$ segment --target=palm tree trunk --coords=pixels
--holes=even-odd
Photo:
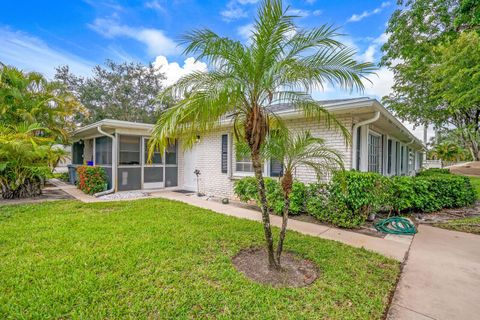
[[[252,150],[252,163],[255,175],[258,185],[258,193],[261,205],[262,217],[264,231],[267,248],[268,260],[270,269],[280,269],[275,259],[274,254],[273,238],[271,228],[269,213],[267,204],[266,195],[265,185],[262,172],[262,164],[260,159],[260,155],[258,150]]]
[[[290,205],[290,201],[289,197],[292,189],[293,181],[292,173],[287,170],[284,175],[281,182],[284,196],[284,205],[282,219],[282,225],[280,233],[279,238],[278,244],[276,252],[276,257],[277,263],[280,268],[281,265],[281,255],[283,251],[283,245],[286,234],[288,219],[289,209]]]

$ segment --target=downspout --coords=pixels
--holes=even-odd
[[[105,195],[116,192],[115,191],[116,181],[116,175],[117,171],[116,164],[117,160],[116,159],[116,139],[114,135],[109,134],[105,132],[101,129],[101,125],[97,127],[98,132],[105,136],[110,137],[112,140],[112,171],[111,188],[105,191],[99,192],[94,194],[95,197],[99,197]]]
[[[370,124],[377,121],[380,117],[380,111],[376,111],[375,115],[371,118],[360,122],[355,124],[354,125],[352,131],[353,131],[352,136],[352,169],[355,169],[357,166],[357,158],[356,154],[357,146],[357,134],[358,128],[364,125]]]

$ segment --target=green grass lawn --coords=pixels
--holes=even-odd
[[[479,234],[480,236],[480,216],[476,216],[478,217],[471,217],[453,220],[443,223],[441,223],[435,224],[435,226],[451,230],[466,232],[470,233]]]
[[[75,201],[62,201],[31,205],[9,206],[0,207],[0,319],[36,318],[122,318],[146,318],[289,319],[381,319],[399,274],[399,264],[392,260],[365,250],[351,247],[335,242],[289,232],[285,248],[313,261],[320,267],[320,276],[311,286],[303,288],[275,288],[254,283],[235,270],[230,259],[242,248],[262,245],[262,227],[260,223],[228,217],[181,203],[157,199],[135,201],[86,204]]]
[[[480,200],[480,177],[470,177],[470,180],[476,191],[477,195],[477,199]]]

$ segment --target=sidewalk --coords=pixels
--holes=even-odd
[[[480,236],[471,234],[447,230],[428,226],[420,225],[419,232],[415,237],[409,252],[408,259],[404,267],[387,319],[415,319],[422,320],[433,319],[437,320],[456,319],[480,319]]]
[[[381,254],[397,260],[403,262],[413,237],[411,236],[397,236],[389,235],[384,238],[379,238],[323,225],[321,225],[289,219],[288,224],[288,229],[301,233],[326,239],[338,241],[356,247],[361,247]],[[209,201],[203,198],[199,198],[193,195],[187,195],[176,192],[168,191],[153,192],[151,196],[179,201],[202,208],[209,209],[216,212],[227,215],[261,222],[261,213],[250,209],[237,207],[232,205],[225,205],[215,201]],[[271,223],[274,226],[281,227],[281,216],[270,215]]]

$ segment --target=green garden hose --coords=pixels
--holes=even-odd
[[[383,219],[375,223],[375,227],[378,231],[389,234],[404,235],[412,235],[417,233],[415,226],[407,219],[400,217],[392,217]]]

